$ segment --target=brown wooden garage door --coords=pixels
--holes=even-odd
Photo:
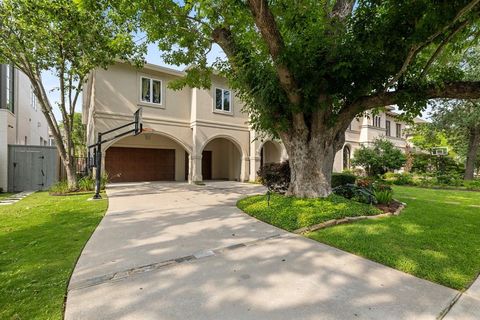
[[[112,147],[106,150],[105,167],[111,182],[128,182],[151,181],[171,181],[175,180],[175,149],[160,149],[132,148]]]

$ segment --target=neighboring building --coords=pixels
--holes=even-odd
[[[26,75],[9,65],[0,65],[0,187],[6,192],[8,181],[8,145],[18,144],[25,145],[44,146],[48,144],[48,127],[45,118],[38,105],[29,80]]]
[[[103,163],[111,181],[118,182],[168,180],[185,181],[197,181],[219,179],[242,181],[255,180],[257,171],[263,163],[278,162],[288,158],[283,145],[277,141],[260,139],[248,124],[248,116],[241,112],[242,104],[229,88],[225,79],[213,75],[211,90],[188,88],[176,91],[167,88],[169,82],[185,75],[183,72],[149,64],[140,70],[126,63],[117,63],[107,70],[98,69],[91,73],[84,93],[83,106],[83,120],[87,127],[87,141],[89,145],[95,143],[98,132],[104,132],[132,121],[132,115],[138,108],[143,107],[144,133],[137,136],[128,136],[111,141],[103,146]],[[386,112],[372,117],[366,117],[353,121],[346,135],[346,141],[344,149],[338,152],[335,159],[334,170],[339,171],[350,167],[350,159],[354,150],[362,144],[370,144],[376,137],[385,136],[393,141],[399,148],[404,149],[406,144],[404,133],[405,123],[396,119],[396,115],[389,107]]]

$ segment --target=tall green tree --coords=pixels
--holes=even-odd
[[[12,64],[28,76],[31,82],[36,96],[52,133],[63,164],[66,170],[69,187],[75,190],[76,182],[74,163],[75,142],[72,136],[74,129],[74,115],[83,87],[90,72],[99,66],[105,68],[114,62],[116,58],[134,59],[140,51],[133,41],[131,35],[131,26],[127,23],[117,23],[109,18],[103,9],[93,3],[89,6],[73,0],[1,0],[0,5],[0,62]],[[61,113],[61,129],[53,111],[54,104],[48,97],[41,75],[45,71],[51,71],[57,77],[60,100],[55,104]]]
[[[465,160],[465,169],[464,180],[473,180],[477,160],[480,150],[480,101],[476,100],[454,101],[445,101],[437,105],[432,115],[433,124],[444,132],[450,144],[454,149],[456,153],[462,156]]]
[[[462,68],[441,64],[452,50],[463,50],[477,41],[479,18],[479,0],[386,0],[382,1],[368,0],[278,0],[155,1],[145,0],[101,0],[109,12],[136,22],[151,41],[157,41],[167,63],[191,65],[186,78],[178,82],[176,86],[210,87],[210,74],[216,69],[229,80],[229,84],[246,104],[253,128],[280,137],[286,148],[291,169],[291,182],[288,194],[303,197],[324,197],[331,193],[330,183],[335,154],[344,146],[345,131],[353,119],[367,110],[397,103],[407,114],[416,114],[425,107],[427,100],[435,98],[480,98],[480,80],[461,81]],[[209,66],[206,56],[214,44],[218,45],[226,55],[226,60]]]

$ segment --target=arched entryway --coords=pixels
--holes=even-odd
[[[174,139],[158,133],[143,133],[137,136],[128,136],[117,141],[107,148],[105,155],[105,168],[110,182],[129,182],[152,181],[184,181],[188,179],[188,152],[185,147]]]
[[[347,145],[345,145],[343,149],[343,170],[349,170],[351,165],[351,151],[349,146]]]
[[[241,169],[242,153],[238,143],[233,141],[235,140],[224,137],[219,137],[211,140],[204,146],[202,153],[202,180],[224,180],[241,181]]]
[[[260,152],[260,165],[263,166],[264,164],[273,163],[279,163],[281,160],[281,149],[279,145],[272,141],[266,141],[262,146]]]

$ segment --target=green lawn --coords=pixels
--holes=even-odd
[[[320,241],[425,279],[456,289],[463,289],[469,286],[480,271],[480,207],[471,207],[480,205],[480,192],[437,190],[409,187],[399,187],[394,187],[394,197],[408,204],[400,216],[383,218],[376,220],[366,220],[316,231],[307,235],[311,238]]]
[[[266,195],[251,196],[238,201],[237,206],[246,213],[258,219],[286,230],[291,231],[304,227],[309,226],[332,219],[364,215],[375,215],[382,212],[372,206],[352,201],[336,195],[332,195],[326,199],[302,199],[291,197],[286,197],[272,193],[269,208],[267,205]]]
[[[0,206],[0,319],[63,319],[63,307],[68,281],[77,258],[86,242],[106,211],[107,205],[107,200],[94,201],[86,201],[92,194],[82,194],[59,197],[50,196],[47,192],[38,192],[12,205]]]
[[[14,194],[15,193],[0,193],[0,200],[7,198],[10,196]]]

